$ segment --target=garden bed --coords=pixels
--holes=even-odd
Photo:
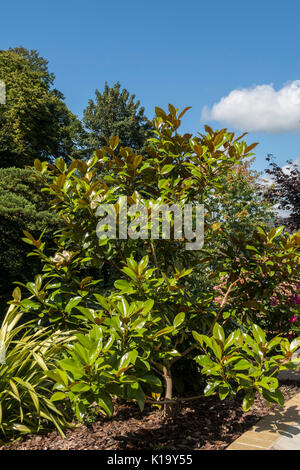
[[[215,396],[207,397],[185,402],[178,411],[174,421],[166,421],[161,410],[147,405],[142,414],[136,404],[116,404],[114,416],[110,418],[100,416],[92,423],[86,426],[80,425],[72,430],[67,430],[65,440],[56,431],[46,435],[29,435],[15,442],[5,446],[1,446],[0,450],[134,450],[223,450],[243,433],[253,426],[259,420],[270,413],[270,409],[278,409],[279,405],[272,405],[269,409],[262,398],[257,395],[253,406],[249,412],[242,412],[242,395],[237,395],[234,399],[221,401]],[[281,390],[286,400],[300,392],[300,383],[285,381],[281,386]]]

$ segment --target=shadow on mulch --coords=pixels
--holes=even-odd
[[[280,408],[276,404],[268,408],[263,399],[257,396],[253,407],[247,414],[242,409],[242,395],[238,394],[234,399],[221,401],[216,396],[212,396],[182,403],[173,421],[164,419],[162,410],[147,405],[142,414],[136,404],[116,403],[114,416],[110,418],[99,416],[95,422],[87,426],[80,425],[73,429],[66,432],[65,440],[56,431],[46,435],[29,435],[11,444],[0,447],[0,450],[132,450],[176,450],[180,449],[189,450],[223,450],[233,441],[273,410]],[[288,381],[281,386],[281,390],[287,400],[300,391],[300,385]]]

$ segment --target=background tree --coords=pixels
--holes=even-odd
[[[228,172],[224,177],[223,186],[222,190],[217,188],[213,195],[206,200],[207,210],[207,217],[211,222],[216,224],[216,229],[222,225],[223,235],[224,239],[224,233],[229,234],[240,233],[249,234],[253,232],[254,228],[258,225],[270,228],[274,225],[276,217],[273,205],[267,198],[259,183],[260,173],[252,169],[251,166],[253,159],[245,161],[242,161]],[[227,188],[224,193],[223,188]]]
[[[106,145],[106,141],[103,135],[108,139],[115,135],[119,136],[120,146],[130,147],[136,151],[143,151],[147,139],[150,135],[150,127],[144,114],[144,108],[140,106],[140,101],[135,101],[135,95],[130,95],[126,89],[121,90],[121,86],[118,81],[113,87],[109,87],[106,82],[103,94],[96,90],[95,93],[96,97],[94,102],[91,98],[88,105],[84,112],[84,116],[83,121],[88,133],[83,140],[84,145],[90,150],[90,153],[96,149]]]
[[[45,161],[57,156],[67,157],[76,151],[79,136],[82,131],[81,122],[70,112],[65,103],[63,94],[54,88],[54,75],[48,72],[48,61],[40,56],[36,50],[30,51],[22,47],[14,49],[0,50],[0,79],[6,83],[6,104],[0,106],[0,167],[20,167],[33,164],[35,157]]]
[[[265,172],[272,177],[273,183],[271,187],[267,192],[267,196],[272,203],[278,204],[278,208],[285,211],[290,211],[289,215],[285,217],[280,217],[280,220],[292,231],[300,229],[300,168],[291,161],[287,161],[288,165],[284,170],[273,161],[271,161],[272,155],[269,155],[266,160],[270,162],[269,168]]]
[[[34,276],[40,269],[40,264],[38,259],[28,259],[26,255],[30,252],[28,245],[19,241],[23,235],[23,230],[28,230],[37,235],[46,228],[45,236],[50,244],[53,237],[54,230],[58,228],[58,218],[53,210],[50,210],[49,196],[44,192],[41,191],[41,184],[37,179],[34,170],[28,169],[8,168],[6,169],[0,169],[0,264],[1,268],[0,277],[0,308],[11,297],[11,293],[13,289],[12,281],[26,281]]]
[[[13,48],[9,48],[8,51],[17,54],[22,57],[26,58],[29,62],[32,69],[36,71],[41,73],[41,78],[46,85],[50,87],[54,85],[55,75],[49,72],[48,67],[48,61],[44,58],[40,56],[36,50],[29,50],[21,46]]]

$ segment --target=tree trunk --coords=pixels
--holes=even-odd
[[[168,366],[164,366],[163,369],[166,390],[165,388],[165,400],[168,401],[170,400],[170,402],[164,404],[164,416],[167,418],[172,418],[174,417],[175,409],[175,402],[172,402],[172,379],[171,372]]]

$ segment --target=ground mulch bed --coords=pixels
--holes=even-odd
[[[99,416],[96,421],[88,425],[79,425],[74,429],[66,431],[66,439],[62,438],[56,431],[46,435],[29,435],[8,445],[1,446],[0,450],[165,450],[223,450],[233,441],[254,425],[262,418],[280,407],[275,404],[268,408],[263,399],[257,396],[253,407],[249,412],[242,412],[242,396],[240,395],[233,399],[221,401],[215,396],[207,397],[185,402],[177,412],[175,419],[171,421],[164,419],[162,411],[147,404],[142,414],[136,404],[116,404],[114,415],[110,418]],[[300,384],[286,381],[280,388],[286,400],[300,392]]]

